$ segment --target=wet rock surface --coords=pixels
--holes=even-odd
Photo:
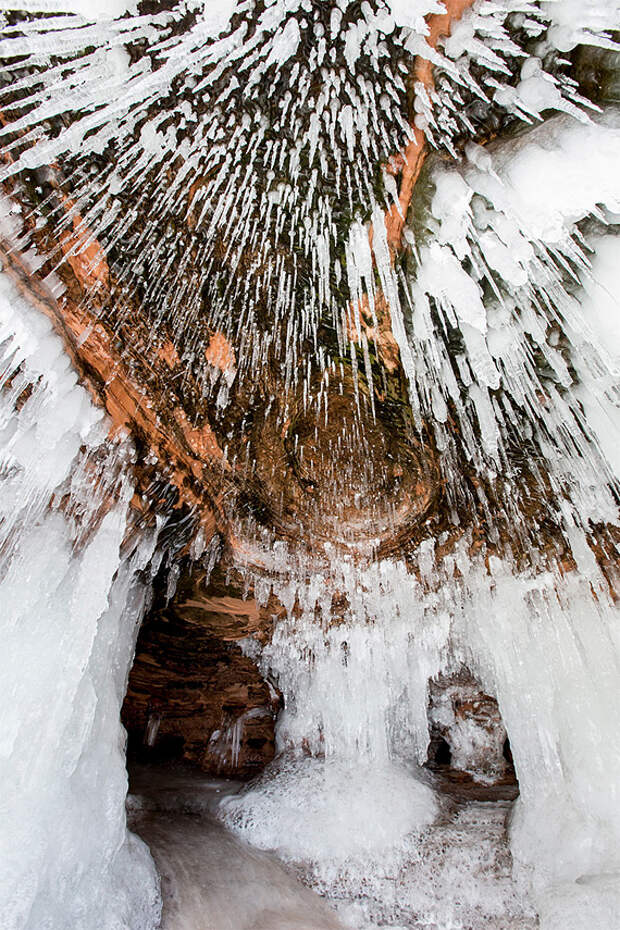
[[[238,641],[267,623],[254,599],[226,581],[225,573],[217,570],[209,586],[205,587],[203,573],[183,580],[177,597],[166,606],[156,607],[142,625],[123,709],[122,717],[129,734],[129,752],[132,757],[142,759],[185,759],[211,774],[247,778],[262,770],[273,757],[275,750],[274,722],[282,699],[273,684],[263,679],[254,661],[244,653]]]

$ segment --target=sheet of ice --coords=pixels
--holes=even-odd
[[[2,829],[0,836],[0,897],[3,929],[10,930],[94,930],[153,930],[160,907],[158,883],[151,857],[141,841],[126,832],[124,802],[127,786],[120,709],[146,591],[135,575],[149,560],[156,540],[147,538],[133,551],[121,556],[131,484],[123,477],[132,451],[126,444],[108,445],[106,423],[77,380],[51,324],[25,302],[4,276],[0,276],[0,340],[2,347],[2,389],[0,397],[0,540],[4,557],[0,582],[0,618],[3,646],[0,658],[0,773],[3,786]]]
[[[314,892],[306,887],[275,856],[259,852],[232,835],[212,814],[223,796],[238,791],[239,783],[205,777],[197,769],[149,765],[140,770],[130,769],[129,819],[133,829],[148,843],[159,869],[166,892],[163,906],[161,930],[273,930],[343,930],[343,926],[328,905]]]

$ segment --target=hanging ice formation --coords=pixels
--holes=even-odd
[[[459,4],[449,34],[427,39],[429,18],[445,12],[442,3],[293,0],[148,4],[93,24],[77,14],[0,0],[2,183],[19,211],[2,235],[33,263],[80,264],[83,311],[118,333],[143,311],[155,356],[169,336],[193,401],[225,409],[238,385],[277,404],[278,390],[285,398],[274,435],[287,429],[293,397],[326,427],[332,395],[355,394],[358,432],[377,413],[392,357],[404,370],[415,435],[437,460],[436,497],[378,556],[367,546],[318,544],[307,526],[302,546],[260,527],[246,542],[248,578],[264,604],[272,587],[286,610],[258,659],[285,694],[277,765],[223,811],[228,822],[259,846],[277,848],[329,896],[362,908],[346,911],[355,926],[526,927],[616,930],[620,923],[620,865],[618,685],[617,554],[620,195],[620,126],[613,93],[593,104],[574,80],[574,47],[597,47],[614,72],[620,11],[614,2],[487,0]],[[132,470],[131,440],[111,442],[47,325],[3,284],[3,535],[7,705],[20,706],[2,725],[2,759],[15,794],[1,879],[14,930],[52,926],[148,928],[157,921],[155,879],[145,851],[125,834],[118,712],[156,534],[129,545],[125,536]],[[437,845],[437,798],[418,776],[428,745],[428,680],[466,666],[499,702],[522,792],[509,831],[515,871],[480,867],[481,851],[468,849],[461,862]],[[233,362],[214,377],[213,334],[232,347]],[[257,529],[244,512],[230,521],[238,538]],[[414,197],[403,192],[408,169],[419,158]],[[78,823],[85,818],[98,824],[85,847]],[[119,895],[118,875],[134,876]]]
[[[243,370],[267,363],[270,349],[282,358],[289,379],[298,377],[297,360],[311,348],[323,368],[326,350],[317,344],[319,325],[335,326],[342,355],[347,290],[342,248],[352,222],[389,205],[396,189],[394,179],[380,168],[414,136],[407,115],[407,82],[417,57],[436,67],[434,86],[417,79],[413,90],[416,121],[433,143],[454,152],[457,140],[487,128],[490,111],[497,129],[507,117],[532,120],[551,107],[583,119],[588,102],[580,97],[552,40],[612,44],[602,29],[616,25],[612,9],[602,13],[597,4],[578,37],[553,19],[556,2],[540,5],[519,0],[477,4],[465,13],[440,52],[425,42],[425,16],[442,12],[441,3],[319,3],[297,0],[192,3],[185,1],[150,15],[138,13],[93,25],[78,17],[30,17],[26,23],[8,12],[0,52],[10,77],[0,102],[9,119],[0,131],[7,159],[0,180],[57,163],[70,185],[70,197],[52,170],[45,179],[42,199],[61,229],[78,227],[84,241],[96,236],[124,288],[136,289],[154,324],[169,322],[186,364],[205,365],[200,349],[206,325],[234,337]],[[549,70],[523,50],[532,40],[544,44]],[[127,304],[125,290],[115,298]]]

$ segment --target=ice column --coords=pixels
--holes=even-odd
[[[47,320],[35,310],[0,275],[0,551],[0,623],[3,645],[0,654],[0,775],[3,787],[2,829],[0,833],[0,907],[5,930],[122,930],[146,930],[156,925],[160,908],[157,876],[146,846],[126,830],[124,803],[127,787],[120,709],[146,593],[136,573],[148,563],[156,540],[152,537],[121,553],[131,487],[125,476],[130,448],[126,442],[110,443],[104,418],[77,382],[60,341]]]

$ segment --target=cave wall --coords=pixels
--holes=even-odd
[[[441,790],[459,797],[482,800],[511,799],[518,797],[518,787],[508,735],[495,697],[486,693],[480,684],[467,668],[463,667],[449,674],[443,672],[429,682],[428,710],[429,732],[428,756],[425,765],[436,775],[436,786]]]
[[[207,585],[204,570],[197,564],[181,578],[175,595],[168,604],[163,595],[146,618],[141,628],[122,712],[122,720],[129,734],[129,758],[145,761],[180,759],[197,765],[204,771],[217,776],[248,778],[258,773],[273,759],[275,751],[275,722],[282,698],[274,685],[262,676],[255,662],[242,648],[252,641],[246,639],[250,633],[259,634],[272,625],[268,611],[260,611],[254,598],[244,593],[241,582],[219,567],[214,570]]]

